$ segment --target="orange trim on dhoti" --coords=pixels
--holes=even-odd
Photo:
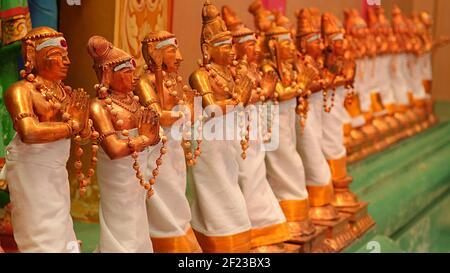
[[[396,109],[396,105],[394,104],[386,104],[385,106],[389,114],[392,114],[396,112],[397,111]]]
[[[277,224],[261,228],[251,229],[251,247],[253,248],[261,246],[266,246],[281,243],[290,239],[291,237],[288,227],[287,223],[286,222]]]
[[[161,238],[151,237],[154,252],[157,253],[201,253],[201,249],[199,244],[192,229],[190,227],[186,234],[186,235],[174,237],[167,237]]]
[[[397,111],[401,113],[403,113],[407,112],[410,108],[410,106],[408,105],[397,105]]]
[[[307,199],[303,200],[286,200],[280,201],[280,205],[285,216],[288,222],[292,222],[303,221],[308,218],[309,212],[309,204]]]
[[[347,177],[347,158],[346,156],[339,159],[332,160],[328,160],[328,164],[329,164],[332,176],[332,179],[333,181],[340,180]]]
[[[201,247],[204,253],[248,253],[251,248],[250,244],[251,240],[251,231],[249,230],[241,233],[225,236],[208,236],[194,230],[194,232]]]
[[[327,185],[323,186],[307,186],[308,193],[310,206],[315,207],[319,207],[331,204],[332,200],[333,200],[334,192],[332,183],[328,183]]]
[[[414,99],[414,106],[417,107],[422,108],[420,107],[425,107],[427,100],[428,99]]]

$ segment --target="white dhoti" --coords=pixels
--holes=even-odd
[[[14,237],[21,252],[37,252],[48,253],[79,252],[79,246],[73,228],[73,224],[70,212],[70,188],[66,166],[70,152],[70,140],[66,139],[44,144],[29,144],[23,143],[17,134],[13,140],[7,148],[6,163],[6,177],[9,187],[12,209],[12,223],[14,231]]]
[[[279,147],[275,150],[266,152],[266,164],[268,180],[276,196],[279,201],[288,222],[294,222],[304,220],[305,202],[308,198],[308,193],[306,188],[304,167],[300,156],[296,148],[296,98],[279,103],[279,118],[275,119],[272,139],[278,139]]]
[[[375,91],[379,92],[382,100],[383,105],[391,105],[396,104],[394,91],[392,87],[391,82],[390,69],[392,61],[392,54],[387,54],[379,57],[379,63],[377,66],[376,73],[378,80],[377,88]]]
[[[346,156],[346,149],[344,145],[344,138],[343,125],[346,118],[344,117],[348,115],[344,106],[344,102],[346,94],[346,90],[342,85],[336,89],[335,102],[334,106],[329,113],[322,111],[322,133],[321,142],[322,150],[327,160],[334,160],[342,158]]]
[[[99,187],[101,196],[99,210],[100,230],[99,251],[103,253],[148,253],[152,252],[152,245],[149,234],[146,205],[146,191],[140,184],[133,166],[134,161],[130,155],[126,157],[114,160],[110,159],[103,149],[99,149],[97,171]],[[138,161],[143,172],[152,146],[139,153]],[[137,129],[130,130],[130,136],[137,136]]]
[[[361,112],[366,113],[371,112],[371,94],[377,87],[377,75],[376,67],[379,60],[380,56],[370,58],[364,58],[362,61],[364,70],[358,72],[363,73],[364,79],[362,85],[358,83],[357,90],[359,93]]]
[[[159,169],[159,174],[155,185],[153,186],[155,193],[151,198],[147,199],[148,224],[155,252],[189,253],[200,251],[199,247],[190,225],[191,217],[191,213],[189,203],[186,196],[186,190],[187,176],[184,151],[181,145],[181,140],[175,140],[171,132],[171,128],[165,128],[164,133],[167,138],[166,146],[168,151],[163,157],[163,163]],[[152,177],[152,172],[156,167],[156,161],[160,154],[162,143],[159,143],[152,151],[149,156],[145,176],[147,179]]]
[[[398,104],[404,106],[409,105],[408,93],[411,89],[408,80],[408,71],[407,58],[407,54],[403,53],[393,56],[393,68],[391,72],[392,85],[394,89],[395,98]]]
[[[421,63],[419,61],[419,57],[413,54],[408,54],[408,70],[404,73],[408,73],[410,84],[411,91],[413,95],[414,100],[422,100],[426,98],[426,92],[423,83]]]
[[[248,159],[239,161],[239,183],[246,202],[247,209],[252,228],[251,232],[252,236],[251,246],[254,247],[279,243],[288,240],[290,237],[286,223],[286,219],[276,197],[273,192],[266,177],[265,152],[262,146],[263,145],[261,127],[255,127],[266,121],[260,120],[260,122],[252,122],[250,129],[253,133],[249,143],[249,147],[246,152]],[[258,116],[257,109],[249,113],[252,121],[256,121]],[[262,107],[260,103],[255,107]]]
[[[296,123],[297,131],[297,149],[303,162],[305,171],[306,183],[309,186],[325,186],[329,184],[331,180],[331,173],[327,162],[322,151],[321,145],[322,125],[323,99],[322,92],[317,92],[312,94],[309,100],[309,107],[308,118],[302,134],[302,132],[299,117]]]
[[[202,145],[202,153],[192,171],[192,190],[193,198],[191,206],[192,218],[191,225],[204,252],[248,252],[250,248],[250,236],[251,224],[249,219],[245,200],[239,185],[239,165],[241,149],[237,138],[232,134],[231,140],[218,140],[212,137],[204,137]],[[234,120],[234,111],[226,115],[210,119],[203,126],[205,132],[215,129],[215,136],[221,136],[226,125],[226,131],[233,128]]]

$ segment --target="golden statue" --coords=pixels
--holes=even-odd
[[[233,42],[236,52],[236,61],[231,70],[235,76],[246,74],[252,80],[252,94],[249,102],[250,106],[246,109],[245,118],[248,122],[246,138],[249,142],[245,153],[248,160],[240,161],[239,183],[246,202],[247,211],[252,225],[251,234],[251,253],[266,253],[298,251],[298,246],[291,250],[283,242],[289,240],[290,236],[285,217],[266,177],[265,152],[263,144],[270,139],[265,133],[269,134],[268,121],[273,112],[273,95],[278,78],[275,72],[260,73],[260,66],[263,61],[261,48],[262,44],[256,37],[255,32],[244,26],[234,23],[240,21],[229,7],[225,6],[222,8],[224,21],[229,25],[232,30]]]
[[[422,51],[423,53],[420,58],[419,64],[422,68],[422,75],[423,85],[427,94],[426,96],[425,105],[429,120],[430,125],[434,125],[438,122],[437,118],[433,110],[434,104],[433,100],[431,96],[432,92],[432,54],[434,50],[442,46],[447,45],[450,41],[449,37],[440,37],[434,41],[432,35],[432,31],[433,21],[430,15],[426,12],[420,12],[418,17],[419,17],[420,22],[416,21],[417,25],[421,22],[423,27],[420,26],[418,36],[419,34],[423,42],[423,47]]]
[[[355,64],[353,59],[348,54],[348,42],[344,35],[345,32],[341,23],[332,13],[324,13],[322,16],[322,31],[325,47],[326,47],[324,65],[325,69],[331,74],[331,87],[334,90],[335,100],[334,108],[328,114],[323,116],[322,120],[325,131],[324,136],[323,150],[330,166],[335,193],[333,204],[341,212],[353,215],[349,220],[353,230],[354,236],[359,236],[369,229],[373,225],[373,221],[367,212],[368,203],[360,202],[355,194],[349,190],[349,186],[353,179],[347,172],[347,160],[345,147],[343,147],[343,130],[342,117],[346,111],[344,107],[344,102],[346,89],[353,85],[355,74]]]
[[[93,35],[88,42],[87,49],[94,62],[93,67],[99,81],[95,87],[97,91],[97,97],[90,103],[90,113],[94,126],[100,134],[98,141],[101,146],[98,153],[98,180],[100,188],[100,237],[98,249],[101,252],[152,252],[147,216],[146,197],[150,197],[153,193],[152,186],[155,182],[156,175],[146,182],[141,168],[147,167],[147,160],[151,151],[149,147],[155,145],[160,141],[159,130],[159,115],[152,107],[145,108],[139,101],[139,97],[133,95],[133,89],[136,83],[134,75],[136,64],[133,58],[127,53],[115,47],[103,37]],[[167,139],[163,136],[160,153],[164,155],[167,151],[166,145]],[[158,167],[163,163],[159,158]]]
[[[421,131],[422,129],[419,123],[419,116],[413,111],[413,107],[411,97],[414,97],[414,90],[416,90],[413,86],[414,81],[411,77],[410,68],[409,68],[413,61],[414,56],[412,39],[410,37],[407,23],[404,15],[397,5],[393,7],[392,14],[392,27],[397,43],[397,53],[391,65],[392,84],[394,89],[396,101],[397,101],[396,110],[399,113],[395,115],[402,123],[405,127],[409,127],[407,131],[408,136],[411,136],[416,133]],[[423,96],[424,94],[419,95]]]
[[[150,234],[155,252],[164,253],[185,253],[202,252],[190,225],[191,213],[186,194],[186,188],[187,170],[185,162],[189,165],[194,165],[195,161],[200,154],[200,144],[201,140],[197,140],[197,147],[194,155],[192,151],[191,120],[190,114],[194,115],[194,93],[188,85],[184,84],[182,77],[177,72],[183,59],[175,35],[166,31],[149,32],[142,42],[142,51],[148,68],[140,78],[135,91],[142,98],[141,102],[145,105],[153,104],[161,116],[160,123],[166,137],[168,151],[166,155],[167,161],[159,170],[160,177],[158,182],[155,186],[156,191],[154,197],[147,200],[147,211]],[[146,170],[149,176],[156,165],[156,161],[160,155],[157,148],[150,153]],[[178,138],[173,132],[179,129],[183,129],[183,135]]]
[[[92,136],[88,120],[88,94],[81,89],[73,90],[62,82],[67,76],[70,63],[67,50],[67,43],[62,34],[48,27],[40,27],[31,30],[22,40],[23,56],[25,63],[25,70],[21,71],[21,75],[24,79],[11,86],[4,95],[5,104],[12,119],[17,135],[7,148],[6,165],[7,170],[6,177],[9,187],[12,205],[12,221],[15,239],[21,252],[79,252],[79,247],[76,239],[70,214],[70,192],[66,165],[70,151],[70,139],[75,136],[78,144],[82,138]],[[79,174],[81,190],[85,188],[89,182],[87,178]],[[52,221],[42,221],[52,215]],[[83,150],[79,148],[76,153],[82,154]],[[81,168],[81,162],[76,162],[77,167]],[[92,168],[89,175],[93,175]]]
[[[263,73],[277,72],[278,77],[278,81],[275,88],[275,97],[279,103],[279,116],[272,127],[277,128],[278,132],[273,132],[279,143],[277,149],[266,152],[267,176],[273,190],[279,201],[288,222],[291,234],[294,238],[308,237],[313,235],[316,230],[309,216],[309,205],[302,160],[296,149],[296,121],[297,99],[304,96],[307,92],[305,88],[305,82],[300,80],[301,64],[297,58],[297,52],[290,31],[280,26],[274,26],[265,33],[266,45],[270,53],[270,59],[266,59],[261,68]]]
[[[191,206],[192,216],[191,225],[204,252],[248,252],[251,248],[251,223],[247,212],[245,198],[239,186],[239,162],[243,159],[239,150],[247,147],[245,123],[240,122],[240,139],[236,138],[233,126],[238,111],[241,119],[245,114],[240,108],[248,104],[252,93],[252,81],[245,74],[235,78],[230,68],[233,63],[235,55],[232,45],[232,37],[220,15],[219,11],[210,1],[206,0],[202,10],[201,48],[203,56],[199,69],[192,73],[189,80],[191,87],[196,90],[202,98],[202,103],[207,120],[202,127],[210,130],[203,130],[202,154],[197,160],[196,165],[192,169],[192,177],[193,201]]]

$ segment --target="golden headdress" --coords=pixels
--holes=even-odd
[[[332,38],[336,36],[343,36],[342,34],[346,33],[345,32],[343,28],[342,24],[338,18],[333,14],[328,12],[327,12],[322,15],[322,34],[325,39],[325,37]]]
[[[305,8],[300,10],[297,14],[298,23],[297,32],[297,37],[303,37],[303,36],[315,33],[319,33],[321,32],[320,25],[317,25],[315,21],[316,20],[311,12],[311,10]]]
[[[244,25],[243,24],[242,21],[238,18],[234,10],[230,7],[226,5],[222,7],[222,17],[225,23],[228,30],[232,32],[239,28]]]
[[[113,46],[113,44],[103,37],[99,36],[92,36],[89,40],[87,46],[87,50],[94,62],[94,66],[100,68],[108,66],[111,67],[124,62],[131,60],[132,56],[123,50]]]
[[[67,50],[67,43],[63,36],[63,34],[49,27],[37,27],[29,31],[22,39],[22,53],[25,65],[25,74],[31,74],[35,66],[36,60],[36,52],[46,47],[54,46],[62,48]]]
[[[210,0],[205,0],[204,5],[202,11],[202,21],[203,23],[201,37],[201,44],[207,43],[211,43],[218,40],[226,37],[231,38],[231,33],[228,31],[224,21],[221,18],[219,10],[212,4]]]

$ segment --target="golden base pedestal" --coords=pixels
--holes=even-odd
[[[301,246],[294,244],[284,243],[280,243],[280,244],[265,246],[256,247],[251,249],[249,253],[299,253],[301,248]]]
[[[307,236],[296,236],[290,239],[287,243],[295,244],[296,245],[300,245],[299,253],[329,253],[336,252],[326,243],[327,237],[327,228],[320,226],[316,226],[316,230],[314,234]]]
[[[354,237],[361,237],[370,229],[375,226],[375,222],[369,214],[368,211],[368,202],[360,202],[360,204],[358,207],[346,208],[342,208],[338,210],[342,213],[350,215],[349,221]]]
[[[326,241],[330,248],[333,249],[333,252],[339,252],[351,244],[356,238],[353,233],[352,228],[350,224],[350,214],[340,213],[340,218],[335,221],[313,221],[315,225],[325,227],[327,230],[326,234],[327,238]]]

